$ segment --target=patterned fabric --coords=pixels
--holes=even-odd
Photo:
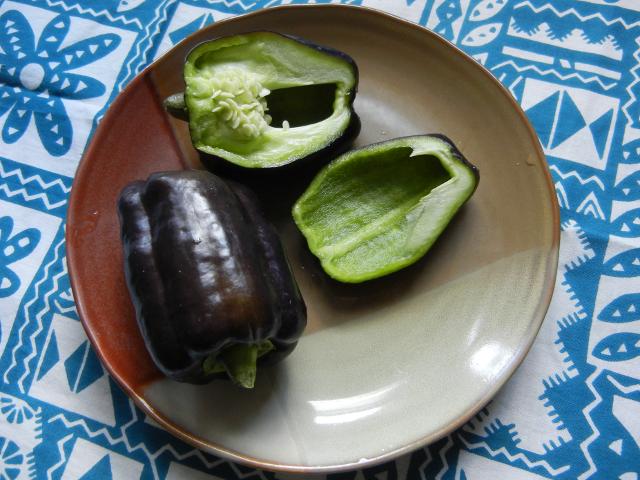
[[[383,9],[430,28],[458,45],[490,70],[513,93],[537,129],[549,163],[561,208],[562,230],[559,275],[551,307],[537,341],[521,368],[494,400],[463,428],[434,444],[395,461],[363,471],[329,475],[331,479],[373,478],[476,479],[640,479],[640,146],[640,0],[365,0],[349,2]],[[144,416],[106,373],[90,347],[75,310],[65,262],[64,230],[67,201],[74,171],[91,134],[113,98],[143,67],[194,30],[231,16],[282,3],[307,3],[299,0],[1,0],[0,13],[0,479],[141,479],[290,478],[296,477],[251,470],[200,451],[173,438]]]

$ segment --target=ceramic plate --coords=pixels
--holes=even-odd
[[[172,433],[201,448],[256,467],[296,471],[333,471],[365,466],[416,449],[461,426],[495,394],[522,361],[537,332],[550,301],[556,272],[559,235],[557,206],[551,180],[535,134],[514,99],[482,67],[447,42],[423,28],[373,10],[342,6],[279,7],[214,24],[189,37],[133,80],[112,105],[96,131],[77,172],[70,202],[67,231],[68,263],[78,311],[94,348],[112,375],[143,410]],[[349,53],[360,66],[360,88],[354,105],[362,120],[362,131],[355,144],[359,146],[400,136],[433,132],[445,133],[480,170],[479,189],[428,254],[413,267],[377,281],[351,286],[332,282],[322,271],[289,217],[290,206],[309,180],[302,175],[281,188],[271,182],[270,196],[262,197],[265,209],[279,229],[309,311],[309,325],[295,352],[279,365],[260,371],[255,391],[243,391],[222,380],[203,386],[190,386],[163,379],[153,367],[138,332],[124,281],[115,200],[123,185],[156,171],[199,167],[199,159],[189,140],[186,124],[165,115],[160,100],[184,87],[180,68],[188,50],[208,38],[257,30],[270,30],[299,36]]]

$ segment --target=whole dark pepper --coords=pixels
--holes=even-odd
[[[206,171],[194,171],[153,173],[148,180],[131,183],[122,190],[118,203],[126,278],[140,330],[150,354],[159,369],[173,380],[194,383],[204,383],[227,374],[235,383],[247,388],[254,387],[256,364],[277,362],[294,349],[306,325],[306,308],[288,264],[279,238],[273,226],[265,219],[252,192],[240,185],[228,183]]]

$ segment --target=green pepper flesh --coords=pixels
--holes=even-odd
[[[347,131],[353,116],[352,105],[356,90],[358,73],[355,64],[349,57],[341,53],[271,32],[257,32],[225,37],[202,44],[190,52],[184,67],[185,99],[192,141],[197,150],[248,168],[261,168],[279,166],[308,156],[339,140]],[[268,95],[274,96],[272,107],[274,118],[269,112]],[[291,118],[287,119],[287,109],[291,111]],[[324,94],[329,89],[331,96]]]
[[[477,169],[466,161],[450,140],[440,136],[424,135],[397,139],[354,150],[337,158],[320,172],[293,207],[294,221],[306,238],[310,249],[319,259],[325,272],[335,279],[343,282],[357,283],[389,274],[414,263],[426,253],[459,209],[474,192],[478,182]]]

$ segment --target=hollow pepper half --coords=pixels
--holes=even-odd
[[[155,364],[167,376],[178,381],[201,383],[226,375],[243,387],[251,388],[255,382],[256,364],[277,362],[293,350],[306,325],[306,307],[290,269],[277,233],[261,212],[256,197],[244,186],[228,183],[206,171],[156,172],[148,180],[130,183],[121,192],[118,203],[126,279],[144,341]]]

